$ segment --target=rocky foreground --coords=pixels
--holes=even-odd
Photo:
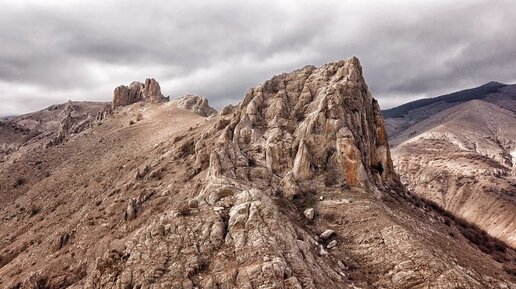
[[[317,67],[312,66],[277,76],[250,90],[238,106],[231,106],[208,118],[198,108],[203,99],[182,102],[197,113],[180,108],[180,102],[166,102],[160,93],[145,94],[145,85],[115,90],[114,110],[80,132],[66,135],[61,142],[36,146],[14,158],[9,152],[1,164],[0,178],[2,185],[0,195],[7,201],[1,202],[0,287],[11,288],[367,288],[516,288],[514,277],[510,275],[516,254],[512,249],[499,245],[494,252],[486,252],[465,235],[461,224],[411,196],[401,184],[394,170],[382,116],[364,81],[358,58]],[[32,174],[21,173],[31,170],[39,172]]]

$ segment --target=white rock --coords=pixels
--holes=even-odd
[[[315,209],[313,208],[309,208],[304,211],[304,215],[307,219],[312,220],[314,219],[315,215]]]
[[[334,233],[334,231],[330,229],[328,229],[324,231],[320,236],[320,237],[322,240],[326,240],[330,238]]]
[[[327,249],[331,249],[337,246],[337,242],[336,240],[332,240],[326,247]]]
[[[327,256],[329,254],[328,251],[327,252],[321,244],[319,247],[319,255],[323,256]]]

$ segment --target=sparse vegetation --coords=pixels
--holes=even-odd
[[[31,217],[38,214],[41,210],[42,209],[38,206],[34,205],[32,205],[29,211],[29,214]]]
[[[26,183],[26,179],[22,177],[16,177],[13,183],[13,188],[16,188],[21,186],[25,184]]]
[[[180,215],[185,216],[189,215],[190,213],[190,205],[189,207],[188,203],[184,203],[180,205],[179,211]]]
[[[422,207],[429,207],[440,214],[444,217],[444,224],[451,227],[454,223],[457,229],[461,232],[463,236],[483,252],[492,256],[497,261],[501,263],[512,265],[516,267],[515,261],[513,260],[509,251],[509,246],[502,241],[489,235],[486,231],[483,230],[476,225],[456,216],[442,208],[437,203],[414,196],[413,197],[415,202],[423,204]],[[447,233],[452,237],[456,237],[453,232]]]
[[[185,142],[179,147],[180,157],[186,157],[190,155],[194,152],[194,143],[193,139],[190,139]]]

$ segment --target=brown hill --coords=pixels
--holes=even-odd
[[[415,194],[435,202],[453,214],[477,225],[492,235],[516,248],[516,115],[511,111],[480,100],[474,100],[443,111],[411,127],[392,140],[396,143],[408,139],[393,149],[393,153],[397,170]]]

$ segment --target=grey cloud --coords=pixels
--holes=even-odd
[[[420,97],[432,96],[492,81],[510,82],[516,80],[516,59],[513,54],[516,43],[516,24],[511,13],[516,10],[516,2],[508,0],[419,1],[398,0],[394,1],[247,1],[137,1],[38,1],[34,0],[0,1],[3,8],[0,13],[0,102],[10,104],[0,106],[0,115],[22,113],[71,98],[109,101],[115,85],[152,77],[161,82],[164,93],[175,97],[189,92],[204,95],[217,107],[239,101],[247,89],[277,74],[310,64],[318,65],[356,55],[361,59],[367,82],[382,106],[389,107]]]

